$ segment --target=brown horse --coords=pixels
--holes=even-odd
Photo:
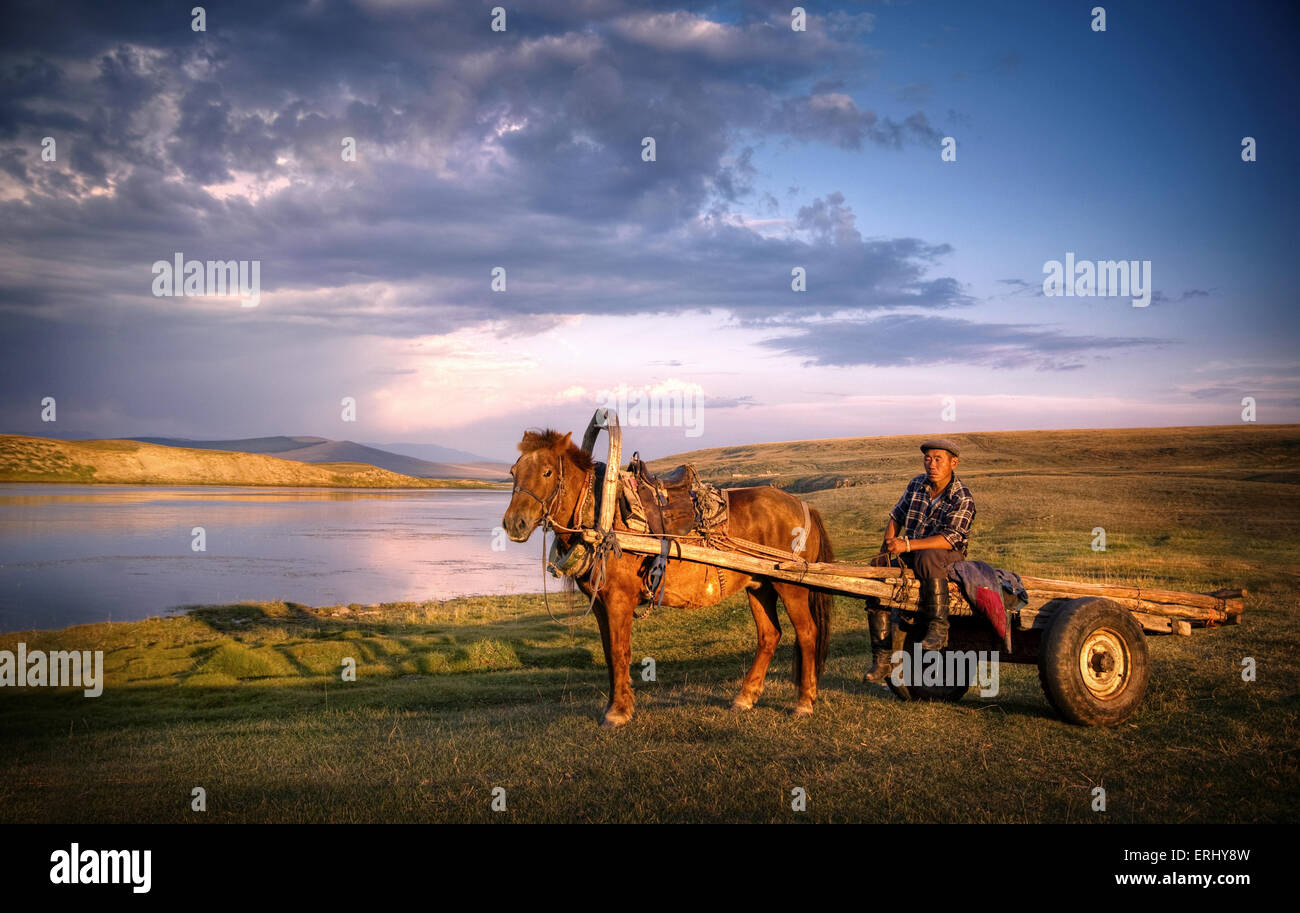
[[[662,604],[677,607],[707,607],[742,589],[747,591],[757,630],[757,653],[732,709],[750,710],[763,692],[766,671],[781,637],[776,601],[779,595],[797,634],[793,673],[799,690],[795,715],[812,714],[829,638],[833,594],[796,583],[670,558],[664,576]],[[571,435],[548,429],[544,432],[527,431],[518,447],[522,454],[511,469],[515,489],[501,525],[512,540],[524,543],[541,523],[574,529],[581,525],[575,514],[593,468],[591,455],[571,442]],[[650,557],[624,552],[619,556],[606,553],[605,576],[593,604],[609,674],[610,692],[601,725],[616,726],[629,722],[635,710],[630,678],[631,632],[634,609],[645,602],[642,578]],[[789,553],[798,548],[813,561],[833,561],[833,552],[820,514],[793,496],[772,486],[730,489],[728,535]],[[594,566],[576,580],[584,595],[592,596]],[[578,534],[556,531],[557,539],[565,549],[577,539]],[[628,530],[616,517],[615,530]]]

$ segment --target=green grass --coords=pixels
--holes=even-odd
[[[638,714],[628,726],[609,732],[596,727],[608,682],[593,620],[585,617],[572,629],[551,622],[539,596],[479,597],[438,603],[312,608],[280,603],[204,607],[178,618],[0,635],[0,649],[104,649],[107,682],[100,698],[51,689],[0,689],[0,821],[895,821],[1232,822],[1293,821],[1300,817],[1300,654],[1296,625],[1300,495],[1296,429],[1248,428],[1249,447],[1223,429],[1088,433],[1109,438],[1091,452],[1061,431],[982,436],[958,470],[978,500],[971,555],[1034,576],[1138,582],[1200,592],[1228,585],[1249,587],[1244,625],[1150,639],[1151,685],[1142,707],[1115,730],[1081,728],[1059,721],[1042,695],[1034,667],[1003,667],[1000,695],[947,705],[907,704],[859,682],[870,652],[860,601],[837,598],[830,655],[814,717],[794,720],[789,623],[758,707],[740,716],[727,709],[753,656],[753,623],[743,596],[697,612],[662,608],[634,625],[632,662]],[[793,445],[742,448],[750,460],[788,466],[780,478],[847,478],[841,466],[868,464],[858,485],[812,488],[804,496],[824,513],[840,558],[859,559],[875,552],[885,515],[920,458],[895,438],[877,459],[853,442],[833,442],[821,460]],[[208,794],[207,812],[189,812],[190,791],[200,785]],[[807,812],[790,811],[790,789],[808,791]],[[495,786],[507,789],[507,812],[489,810]],[[641,658],[654,657],[658,681],[641,681]],[[1090,810],[1095,786],[1108,791],[1105,814]],[[339,679],[344,656],[356,661],[356,683]],[[1257,681],[1241,681],[1242,657],[1256,660]],[[1090,548],[1095,526],[1107,529],[1107,551]],[[698,462],[720,479],[722,465],[707,453]],[[1059,453],[1079,450],[1076,472]]]

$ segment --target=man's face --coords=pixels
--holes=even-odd
[[[953,474],[959,459],[947,451],[939,449],[931,449],[924,453],[925,467],[928,479],[932,483],[943,483]]]

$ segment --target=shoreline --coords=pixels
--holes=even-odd
[[[370,491],[415,491],[446,488],[469,490],[488,490],[511,491],[511,486],[506,483],[482,482],[474,480],[450,480],[434,479],[426,480],[432,484],[410,485],[392,485],[328,484],[296,483],[292,484],[245,482],[240,483],[226,482],[214,483],[158,481],[123,482],[113,481],[76,481],[41,479],[22,479],[2,478],[0,485],[50,485],[109,487],[187,488],[233,488],[347,490]]]
[[[61,635],[79,629],[104,628],[108,631],[120,631],[125,626],[155,623],[162,624],[199,615],[227,612],[237,614],[244,609],[262,611],[281,608],[321,619],[378,618],[408,614],[416,610],[430,614],[443,606],[456,617],[463,604],[487,600],[536,600],[540,606],[545,595],[540,589],[535,592],[518,592],[506,594],[468,594],[440,600],[401,601],[366,604],[356,603],[315,606],[285,600],[247,600],[236,602],[188,605],[179,607],[171,614],[153,614],[142,618],[83,622],[56,628],[30,628],[0,631],[0,650],[13,637],[30,635],[37,636]],[[548,592],[554,601],[556,591],[552,590]],[[584,596],[583,607],[585,611],[586,600]]]

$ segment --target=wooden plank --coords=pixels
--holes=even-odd
[[[1151,633],[1171,633],[1174,622],[1171,618],[1134,611],[1132,615],[1143,627],[1144,631]]]
[[[1216,592],[1225,595],[1201,594],[1109,584],[1088,583],[1022,576],[1021,580],[1027,589],[1073,596],[1094,595],[1110,598],[1127,598],[1157,604],[1191,605],[1214,610],[1224,611],[1224,603],[1231,600],[1240,602],[1243,594],[1241,590],[1221,590]]]
[[[1131,600],[1131,604],[1148,603],[1159,605],[1193,606],[1230,614],[1241,611],[1244,590],[1226,589],[1204,594],[1120,585],[1070,581],[1022,576],[1021,579],[1028,593],[1040,595],[1044,598],[1095,595],[1118,600]],[[871,579],[896,579],[904,572],[898,567],[875,567],[858,564],[809,562],[806,566],[811,573],[827,573],[835,576]],[[788,560],[778,563],[777,567],[794,569],[805,566],[802,562]]]
[[[1134,612],[1153,618],[1181,618],[1201,624],[1233,623],[1232,618],[1240,617],[1193,606],[1177,606],[1148,603],[1141,601],[1107,596],[1106,598]],[[1044,623],[1058,604],[1070,599],[1078,598],[1078,594],[1047,594],[1037,591],[1029,591],[1029,604],[1020,610],[1022,628],[1043,627],[1042,623],[1035,620],[1039,614],[1046,612]],[[1161,625],[1159,630],[1168,631],[1168,625]]]
[[[1021,579],[1032,602],[1035,597],[1041,601],[1058,598],[1076,598],[1089,595],[1102,596],[1134,610],[1141,609],[1153,615],[1190,616],[1201,620],[1226,622],[1229,616],[1242,613],[1244,590],[1219,590],[1209,594],[1203,594],[1110,584],[1088,583],[1022,576]],[[807,568],[809,573],[865,579],[896,579],[904,573],[897,567],[876,567],[843,563],[827,563],[809,562]],[[776,566],[783,568],[804,567],[801,563],[786,560]]]
[[[1039,627],[1047,618],[1039,618],[1045,608],[1063,600],[1096,594],[1149,618],[1152,631],[1170,631],[1172,624],[1155,619],[1179,619],[1204,623],[1228,623],[1241,613],[1241,590],[1221,590],[1211,595],[1103,584],[1079,583],[1041,578],[1023,577],[1030,603],[1021,610],[1020,628]],[[917,590],[911,571],[834,562],[803,562],[787,559],[762,558],[696,543],[673,542],[669,559],[692,561],[823,588],[847,594],[892,601],[900,585],[906,583],[908,608],[916,603]],[[661,550],[661,538],[619,531],[616,535],[621,548],[632,553],[658,555]],[[967,605],[956,584],[950,583],[950,590],[962,606]],[[589,531],[583,535],[593,542],[599,535]]]
[[[747,573],[758,574],[863,596],[874,596],[889,600],[897,587],[881,579],[849,577],[823,572],[811,572],[801,566],[797,569],[779,567],[776,561],[703,546],[674,542],[669,553],[671,559],[681,559],[719,566]],[[657,555],[661,552],[660,538],[619,531],[616,536],[622,550],[640,554]]]
[[[608,530],[612,528],[617,502],[618,480],[618,469],[621,463],[621,429],[616,411],[612,409],[603,408],[596,410],[585,432],[582,448],[588,455],[592,454],[595,443],[601,429],[606,430],[609,447],[600,506],[600,511],[597,523],[599,529]]]
[[[791,570],[806,568],[811,572],[866,579],[896,579],[904,574],[904,568],[894,567],[883,567],[837,562],[805,562],[793,560],[787,560],[776,563],[778,568]]]

